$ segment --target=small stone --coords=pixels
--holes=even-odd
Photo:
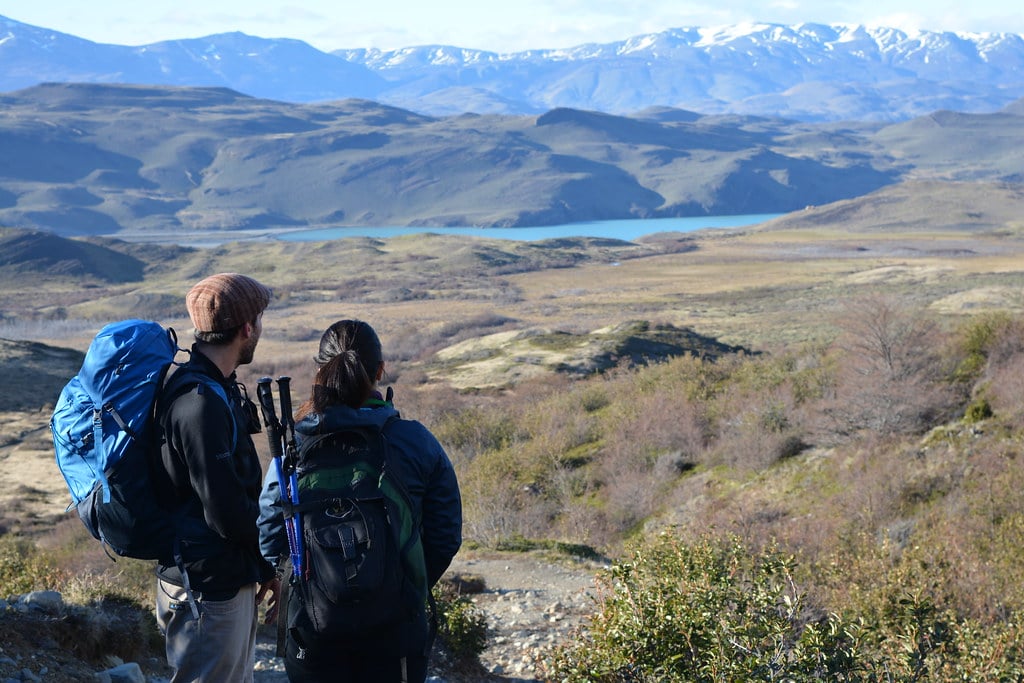
[[[133,661],[129,663],[123,664],[107,670],[103,673],[107,674],[111,683],[146,683],[146,679],[139,665]]]
[[[33,591],[23,596],[21,603],[26,606],[29,610],[42,612],[53,615],[58,615],[63,607],[63,599],[60,593],[56,591]]]

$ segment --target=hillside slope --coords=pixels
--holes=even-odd
[[[3,389],[0,393],[0,412],[17,411],[35,411],[48,406],[52,408],[63,386],[78,371],[84,357],[82,352],[29,341],[14,341],[0,338],[0,376],[3,380]]]
[[[1009,112],[993,115],[943,114],[888,127],[864,124],[805,124],[778,119],[698,115],[660,108],[629,117],[558,108],[538,116],[461,116],[437,119],[359,99],[306,106],[256,99],[218,88],[51,84],[0,96],[5,113],[0,128],[0,225],[79,235],[248,231],[254,235],[290,228],[409,225],[430,226],[512,226],[560,224],[592,220],[786,212],[863,195],[904,178],[1014,181],[1024,176],[1024,117]]]

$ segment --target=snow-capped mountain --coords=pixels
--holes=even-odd
[[[340,50],[327,54],[299,41],[262,39],[235,32],[135,47],[99,44],[0,17],[0,90],[15,90],[48,81],[224,86],[258,97],[298,102],[364,97],[426,114],[485,113],[539,113],[561,106],[623,114],[658,106],[669,106],[709,114],[732,113],[814,120],[900,120],[942,109],[970,112],[994,112],[1024,95],[1024,36],[1002,33],[907,32],[889,28],[811,24],[794,25],[754,24],[707,28],[678,28],[610,43],[503,54],[439,45],[388,50]]]
[[[945,108],[963,111],[993,111],[1024,95],[1024,38],[1017,34],[909,33],[889,28],[810,24],[795,26],[756,24],[713,28],[679,28],[605,44],[588,44],[567,49],[501,54],[438,46],[427,46],[388,51],[350,50],[335,52],[353,63],[363,64],[391,82],[390,103],[411,107],[418,97],[440,105],[446,91],[462,97],[468,88],[524,104],[526,109],[541,111],[560,106],[624,113],[659,105],[705,112],[787,116],[805,119],[902,119]]]

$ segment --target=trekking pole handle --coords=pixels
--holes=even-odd
[[[283,456],[281,425],[275,412],[272,389],[272,381],[270,377],[261,377],[257,383],[257,395],[267,433],[268,440],[271,456],[277,458]]]
[[[287,376],[281,376],[277,379],[280,396],[282,425],[287,429],[291,428],[293,424],[292,406],[290,386],[291,377]]]

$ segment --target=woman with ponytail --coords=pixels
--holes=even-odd
[[[426,584],[408,600],[417,602],[406,607],[411,617],[397,630],[366,629],[364,636],[353,638],[325,638],[316,632],[295,595],[289,601],[288,613],[276,616],[287,621],[285,664],[290,681],[316,682],[421,683],[426,679],[429,650],[432,639],[426,608],[430,588],[441,578],[461,544],[461,497],[451,461],[434,436],[419,422],[402,418],[392,404],[390,387],[386,398],[377,390],[385,368],[380,340],[369,324],[356,320],[340,320],[329,327],[322,336],[315,362],[317,368],[309,397],[295,413],[296,439],[301,449],[303,441],[356,428],[378,429],[387,444],[389,474],[403,486],[414,517],[420,520],[418,556]],[[276,475],[270,467],[261,499],[260,531],[262,552],[266,558],[278,563],[289,555]]]

